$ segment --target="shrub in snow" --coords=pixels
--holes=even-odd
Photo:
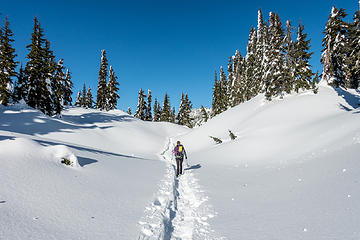
[[[62,158],[61,164],[62,163],[66,165],[72,165],[70,160],[66,158]]]
[[[74,167],[78,167],[79,166],[77,157],[75,155],[67,146],[61,145],[58,145],[54,146],[48,147],[50,152],[52,152],[53,155],[56,160],[59,161],[60,159],[60,162],[66,165]]]
[[[212,138],[217,144],[221,144],[222,142],[222,140],[216,137],[210,136],[210,138]]]
[[[237,137],[234,133],[229,130],[229,133],[231,140],[235,140]]]

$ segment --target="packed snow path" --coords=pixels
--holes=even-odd
[[[141,226],[141,232],[138,238],[140,240],[149,240],[160,239],[169,240],[216,239],[225,239],[217,237],[207,221],[215,216],[215,213],[210,206],[206,203],[209,198],[205,196],[192,172],[200,167],[199,165],[189,166],[185,159],[183,164],[184,170],[184,174],[177,178],[176,171],[175,161],[172,156],[172,150],[174,145],[171,139],[169,139],[164,150],[159,156],[167,163],[167,168],[165,176],[160,185],[160,189],[151,205],[146,208],[144,216],[139,223]]]

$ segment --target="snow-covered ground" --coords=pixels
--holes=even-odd
[[[318,95],[306,92],[267,102],[262,95],[217,116],[198,128],[190,129],[168,123],[142,122],[118,110],[107,112],[74,108],[65,111],[61,119],[47,117],[37,111],[20,105],[0,108],[0,239],[219,239],[314,239],[360,239],[360,208],[359,201],[360,173],[360,128],[359,91],[348,92],[321,86]],[[172,151],[175,141],[181,139],[189,155],[184,175],[176,178]],[[217,144],[208,136],[214,136],[223,139],[223,144]],[[70,159],[72,166],[61,164],[62,159]],[[238,137],[234,140],[230,140],[229,129]]]

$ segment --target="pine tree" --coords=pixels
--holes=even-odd
[[[128,107],[127,113],[128,115],[132,115],[132,112],[130,107]]]
[[[153,121],[155,122],[159,122],[161,118],[161,108],[159,102],[158,103],[157,98],[155,98],[154,107]]]
[[[134,117],[139,118],[137,119],[145,120],[146,116],[145,114],[146,110],[146,100],[145,102],[146,95],[145,95],[143,90],[141,88],[138,95],[138,102],[137,109],[134,115]]]
[[[173,107],[171,112],[170,121],[171,123],[175,123],[176,121],[176,116],[175,107]]]
[[[208,120],[208,115],[204,107],[202,105],[201,107],[201,115],[204,122],[207,122]]]
[[[44,37],[43,30],[40,26],[39,22],[36,17],[34,20],[34,26],[31,40],[31,44],[27,46],[29,52],[27,56],[29,60],[26,65],[24,72],[27,83],[26,85],[28,88],[26,92],[28,93],[26,100],[28,105],[39,110],[48,115],[52,115],[53,113],[54,107],[53,103],[54,95],[51,84],[56,65],[52,51],[50,49],[50,43]]]
[[[311,69],[310,67],[309,61],[313,53],[311,51],[309,54],[310,44],[310,40],[311,39],[307,40],[307,35],[304,31],[304,26],[303,26],[300,21],[298,28],[297,35],[297,40],[295,43],[295,60],[296,62],[294,72],[293,70],[295,77],[295,90],[297,93],[300,88],[304,89],[308,89],[310,88],[312,83],[311,81],[312,77],[314,74]]]
[[[270,13],[269,26],[269,39],[270,45],[266,52],[267,61],[265,78],[266,84],[266,96],[269,100],[274,96],[280,96],[282,97],[285,91],[285,81],[283,73],[284,60],[283,51],[283,47],[284,31],[279,17],[277,13]]]
[[[65,77],[63,63],[63,59],[59,60],[57,64],[55,73],[52,80],[51,85],[53,93],[53,99],[54,109],[56,114],[60,114],[63,109],[63,105],[64,98],[63,100],[65,88],[63,84]]]
[[[185,111],[184,106],[185,108],[184,103],[184,93],[181,94],[181,99],[179,108],[177,116],[176,115],[177,124],[182,125],[184,125],[184,109]]]
[[[93,108],[93,97],[91,92],[91,88],[89,86],[86,94],[86,103],[85,107],[90,109]]]
[[[160,121],[166,122],[170,122],[171,120],[171,110],[169,98],[167,94],[168,93],[165,93],[163,105],[161,112]]]
[[[80,102],[81,107],[86,108],[87,106],[86,101],[87,103],[86,99],[87,95],[86,86],[84,82],[83,87],[82,93],[81,104]]]
[[[311,86],[312,89],[315,94],[319,93],[318,92],[318,88],[317,86],[319,82],[319,76],[318,72],[317,72],[312,81]]]
[[[4,26],[0,29],[0,103],[6,106],[9,102],[12,95],[12,88],[13,82],[12,78],[17,75],[15,69],[18,63],[14,60],[17,55],[15,53],[15,49],[10,44],[15,41],[12,39],[13,35],[11,28],[6,15],[4,22]]]
[[[153,120],[152,113],[152,108],[151,106],[152,102],[152,98],[151,91],[149,88],[147,98],[146,118],[147,121],[151,121]]]
[[[81,107],[82,98],[81,93],[81,91],[78,91],[76,101],[75,102],[75,106],[80,107]]]
[[[346,64],[348,67],[346,74],[345,84],[347,88],[351,88],[356,89],[359,87],[360,83],[359,84],[360,78],[360,11],[356,11],[354,15],[353,21],[350,25],[349,23],[348,39],[348,43],[347,50],[349,54],[346,60]]]
[[[189,99],[188,94],[186,94],[184,100],[184,125],[185,125],[190,128],[192,128],[193,127],[191,122],[192,122],[191,116],[190,116],[192,108],[192,104],[190,100]]]
[[[301,82],[295,80],[295,73],[296,66],[295,45],[292,39],[292,31],[293,29],[290,22],[289,19],[286,23],[286,34],[284,40],[284,47],[283,49],[285,57],[285,62],[283,71],[284,77],[284,88],[285,92],[289,94],[293,89],[295,83],[297,87],[295,87],[296,92],[298,92],[299,88],[303,86],[302,85]]]
[[[99,72],[99,77],[97,93],[96,108],[101,110],[105,110],[106,109],[107,99],[106,100],[107,94],[107,73],[108,61],[106,57],[106,51],[104,50],[102,50],[101,61]]]
[[[322,80],[326,81],[330,85],[335,86],[333,87],[345,86],[345,73],[344,69],[345,63],[345,52],[342,46],[346,46],[346,34],[348,26],[343,20],[347,15],[344,9],[338,9],[335,7],[333,7],[328,19],[324,32],[325,36],[322,41],[322,47],[323,45],[321,60],[323,67]]]
[[[117,102],[119,98],[119,96],[117,92],[119,90],[118,86],[119,84],[116,79],[118,79],[117,78],[113,69],[111,65],[109,71],[109,81],[107,89],[107,105],[106,109],[109,110],[117,109],[116,108]]]
[[[221,113],[220,104],[220,92],[221,92],[219,80],[218,82],[217,77],[217,72],[215,69],[215,78],[213,90],[212,105],[212,111],[214,116],[220,113]]]
[[[265,61],[266,63],[265,53],[267,46],[268,42],[267,41],[267,25],[264,23],[263,16],[261,9],[259,9],[258,11],[258,15],[257,34],[255,60],[256,60],[254,72],[254,77],[256,93],[260,93],[264,90],[265,68]]]
[[[232,88],[231,97],[230,104],[231,102],[231,107],[233,107],[243,102],[244,89],[245,77],[245,68],[246,70],[245,63],[245,59],[243,58],[238,50],[237,49],[234,58],[234,82]]]
[[[247,48],[247,54],[245,60],[245,65],[244,80],[242,98],[245,101],[247,101],[257,94],[258,90],[256,85],[255,84],[254,78],[256,66],[256,39],[257,41],[256,30],[253,28],[251,28],[248,41]]]
[[[14,99],[17,103],[18,102],[23,99],[24,100],[26,101],[27,93],[27,82],[24,74],[24,70],[22,65],[21,65],[17,79],[14,89]]]
[[[71,74],[68,68],[65,75],[63,86],[64,85],[64,93],[63,99],[64,103],[62,103],[66,106],[71,106],[72,104],[72,98],[71,96],[73,93],[72,89],[73,85],[71,78]]]
[[[220,68],[220,106],[221,112],[222,112],[228,109],[229,103],[229,98],[227,88],[228,83],[227,82],[227,78],[222,66]]]

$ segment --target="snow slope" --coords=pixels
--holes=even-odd
[[[103,112],[78,108],[71,108],[65,111],[61,119],[47,117],[35,110],[19,105],[0,108],[0,239],[165,239],[199,240],[204,239],[245,239],[250,240],[287,239],[360,239],[359,173],[360,131],[359,91],[352,92],[321,86],[317,96],[309,91],[268,102],[261,95],[221,114],[196,129],[190,129],[167,123],[154,123],[140,121],[120,111]],[[184,175],[176,178],[172,151],[175,140],[182,140],[189,156]],[[219,137],[223,140],[223,144],[216,144],[209,136]],[[71,160],[72,167],[60,163],[64,158]],[[230,140],[228,129],[238,136],[234,141]]]
[[[242,104],[219,115],[200,127],[186,134],[180,138],[191,155],[191,165],[201,166],[194,174],[206,191],[214,208],[218,212],[218,216],[210,221],[215,231],[229,239],[265,239],[360,239],[360,207],[359,202],[360,170],[360,110],[355,108],[360,102],[359,91],[348,92],[340,89],[335,90],[321,85],[318,96],[308,92],[266,102],[263,96],[259,96],[246,103]],[[238,135],[234,142],[230,140],[228,129]],[[225,142],[216,144],[209,136],[219,137]]]
[[[0,190],[0,239],[136,239],[140,230],[138,223],[147,204],[154,199],[160,181],[165,173],[166,165],[158,156],[169,136],[178,134],[188,129],[171,124],[142,122],[120,111],[104,112],[74,108],[65,112],[62,119],[49,118],[37,111],[23,106],[0,108]],[[61,164],[63,156],[76,162],[72,167]]]

